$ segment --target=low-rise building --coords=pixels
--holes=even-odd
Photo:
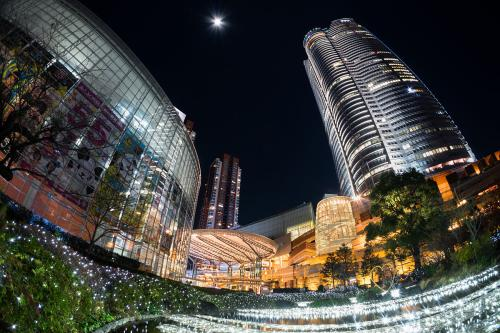
[[[276,239],[283,236],[290,233],[291,241],[298,237],[307,232],[314,229],[315,221],[313,208],[311,203],[307,202],[288,210],[257,221],[252,223],[241,226],[238,230],[258,234],[272,239]]]
[[[435,175],[432,178],[437,184],[444,201],[450,201],[454,199],[457,203],[473,198],[487,197],[492,193],[498,190],[500,183],[500,151],[496,151],[484,157],[461,168]]]

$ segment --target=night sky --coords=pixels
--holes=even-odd
[[[399,56],[424,82],[442,103],[463,133],[478,158],[499,148],[499,132],[496,120],[499,110],[495,100],[498,96],[500,67],[496,49],[500,31],[493,5],[470,1],[466,7],[455,2],[449,5],[410,1],[387,2],[375,1],[224,1],[81,0],[115,31],[143,62],[164,89],[173,103],[194,121],[197,134],[196,147],[199,155],[204,183],[212,160],[226,152],[239,157],[243,171],[240,208],[240,223],[244,224],[293,207],[305,201],[317,202],[326,193],[338,193],[338,185],[326,135],[302,62],[305,58],[302,42],[304,35],[313,27],[327,27],[334,18],[351,17],[371,31]],[[209,16],[216,12],[225,17],[226,27],[218,33],[210,29]]]

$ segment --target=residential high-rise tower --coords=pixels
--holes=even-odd
[[[304,63],[325,126],[333,156],[342,194],[351,196],[367,194],[383,173],[391,170],[401,172],[413,168],[423,173],[430,174],[462,165],[475,159],[473,153],[462,135],[441,104],[417,76],[382,42],[366,29],[351,19],[340,19],[332,22],[329,29],[312,29],[305,37],[303,45],[308,58]]]
[[[216,158],[212,164],[211,164],[207,182],[205,186],[205,193],[198,226],[200,228],[225,229],[230,229],[235,228],[238,224],[239,200],[240,194],[241,174],[241,170],[239,166],[239,159],[228,154],[224,154],[222,159]]]

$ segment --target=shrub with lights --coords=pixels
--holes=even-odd
[[[85,332],[101,325],[103,319],[113,320],[104,311],[103,302],[98,300],[94,299],[92,290],[86,282],[78,277],[64,262],[42,246],[34,237],[24,236],[14,232],[15,228],[7,224],[0,233],[0,319],[3,325],[0,329],[25,332]]]
[[[26,223],[13,220],[11,214],[5,214],[5,210],[0,222],[0,331],[25,332],[91,332],[109,322],[122,318],[146,314],[177,313],[192,313],[200,310],[202,299],[209,297],[203,291],[177,282],[135,273],[119,268],[100,265],[66,245],[59,232],[48,231],[45,227],[35,223]]]

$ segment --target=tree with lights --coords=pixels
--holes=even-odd
[[[453,210],[452,215],[454,219],[458,226],[462,226],[467,232],[469,236],[470,241],[472,242],[476,241],[480,233],[481,228],[485,219],[485,215],[478,206],[478,200],[475,198],[469,198],[469,200],[464,200],[464,202],[460,204]]]
[[[344,283],[345,286],[348,280],[355,275],[357,268],[355,263],[353,259],[352,249],[345,244],[342,244],[340,248],[336,252],[336,254],[339,259],[340,263],[339,268],[339,277]]]
[[[366,275],[370,275],[370,281],[372,288],[374,285],[374,268],[382,265],[383,261],[380,257],[376,256],[373,252],[373,247],[369,242],[365,247],[360,269],[362,274],[366,276]]]
[[[453,230],[457,235],[458,240],[460,244],[460,249],[456,254],[455,259],[459,259],[460,264],[471,260],[477,264],[489,260],[486,258],[493,258],[499,254],[494,251],[495,234],[498,234],[500,212],[499,205],[500,193],[496,191],[483,194],[480,199],[477,197],[471,197],[463,200],[457,199],[458,205],[451,213],[453,225]]]
[[[424,177],[424,175],[413,169],[402,174],[388,173],[382,175],[379,182],[373,189],[370,195],[372,203],[372,214],[381,217],[381,223],[370,223],[365,229],[368,241],[381,237],[386,243],[386,247],[407,249],[413,258],[415,265],[415,270],[419,271],[422,265],[421,258],[421,248],[431,237],[437,233],[447,232],[448,223],[443,212],[440,193],[435,182]]]
[[[411,254],[408,249],[400,247],[399,247],[393,242],[389,241],[389,242],[385,244],[386,256],[387,258],[391,260],[394,267],[394,270],[397,271],[398,267],[398,263],[399,263],[402,273],[406,273],[404,269],[404,262],[405,262],[407,258],[411,256]]]
[[[135,206],[127,193],[120,190],[120,176],[118,168],[112,164],[105,172],[104,176],[91,200],[85,221],[83,223],[88,236],[89,248],[92,249],[93,245],[105,236],[119,236],[125,239],[134,239],[143,224],[144,216],[149,206],[148,204],[150,196],[147,196]]]
[[[340,277],[338,271],[339,273],[340,259],[335,255],[337,254],[333,252],[328,255],[328,256],[326,261],[322,268],[321,273],[327,277],[331,278],[332,283],[331,286],[333,289],[335,285],[335,279]]]
[[[328,277],[332,278],[332,287],[334,287],[334,283],[336,278],[342,281],[346,285],[348,280],[355,274],[356,270],[356,266],[353,260],[352,251],[346,244],[342,244],[340,248],[333,253],[329,254],[325,263],[322,268],[321,273]]]

